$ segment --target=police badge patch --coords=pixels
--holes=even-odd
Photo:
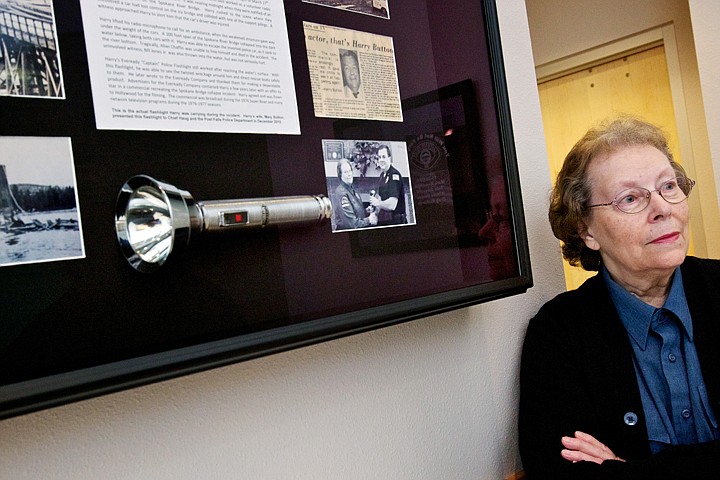
[[[433,171],[446,165],[448,153],[446,149],[444,139],[434,134],[422,134],[416,138],[411,142],[409,147],[410,159],[413,166],[426,171]]]

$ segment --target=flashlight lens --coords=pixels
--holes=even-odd
[[[150,263],[163,263],[170,253],[173,241],[173,229],[170,208],[162,192],[153,186],[141,186],[130,195],[126,212],[127,232],[127,239],[134,252],[144,261]]]

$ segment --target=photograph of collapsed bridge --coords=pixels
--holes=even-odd
[[[64,93],[61,68],[53,10],[52,0],[0,0],[0,95],[47,98],[64,98]]]
[[[0,165],[0,266],[83,258],[85,257],[70,139],[58,137],[49,138],[37,137],[0,137],[0,149],[2,161]]]

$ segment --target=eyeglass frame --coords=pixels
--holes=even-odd
[[[671,201],[664,197],[661,190],[662,187],[673,179],[668,179],[661,184],[661,188],[656,189],[651,191],[642,187],[635,187],[624,190],[618,193],[614,199],[610,202],[590,205],[585,208],[586,210],[597,207],[606,206],[614,206],[621,212],[630,215],[640,213],[648,207],[652,193],[657,192],[661,198],[670,204],[677,204],[681,203],[687,199],[692,191],[696,183],[696,181],[684,175],[680,175],[675,177],[678,186],[685,195],[683,198],[676,202]],[[632,212],[628,212],[622,209],[618,206],[619,198],[623,197],[623,195],[626,191],[637,189],[647,192],[644,196],[646,203],[641,209]],[[688,183],[687,192],[686,194],[681,186],[680,188],[680,179]]]

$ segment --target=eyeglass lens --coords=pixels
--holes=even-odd
[[[679,203],[686,199],[692,188],[694,182],[682,177],[665,181],[657,190],[652,191],[639,187],[635,187],[624,191],[618,194],[613,203],[622,211],[628,213],[635,213],[641,211],[649,204],[651,195],[655,191],[659,193],[661,197],[670,203]]]

